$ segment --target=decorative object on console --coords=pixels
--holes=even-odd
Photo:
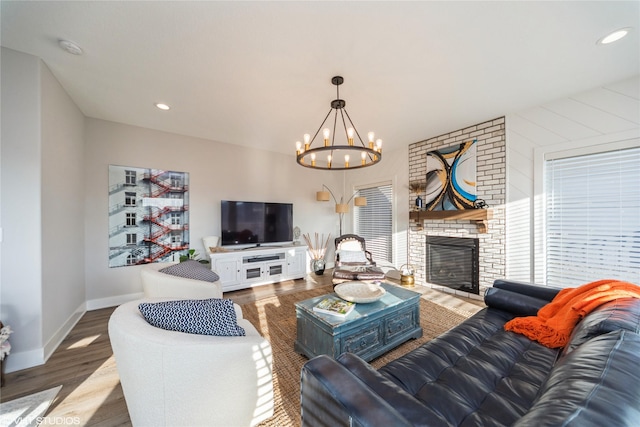
[[[425,201],[427,210],[450,210],[473,209],[477,195],[476,180],[476,139],[460,144],[428,152],[426,156],[426,192]]]
[[[343,195],[340,198],[339,203],[334,194],[327,186],[323,184],[322,187],[328,191],[321,190],[316,193],[316,201],[330,201],[330,195],[333,199],[335,204],[335,211],[339,216],[340,229],[339,230],[341,236],[342,234],[342,223],[344,214],[349,212],[349,204],[353,199],[354,203],[354,206],[362,207],[367,206],[367,201],[366,197],[358,196],[359,193],[356,191],[345,203]]]
[[[220,240],[218,236],[206,236],[202,238],[203,245],[205,249],[206,254],[209,255],[215,252],[219,249],[218,245],[219,241]]]
[[[377,139],[374,143],[375,135],[372,131],[368,133],[368,145],[365,144],[355,127],[345,107],[347,103],[339,97],[339,87],[344,81],[342,76],[334,76],[331,81],[336,87],[337,97],[331,103],[331,108],[313,137],[308,134],[304,134],[304,146],[299,140],[296,144],[296,162],[302,166],[315,169],[334,170],[356,169],[373,165],[381,161],[382,156],[381,152],[382,139]],[[336,126],[338,122],[338,111],[340,115],[345,134],[346,145],[336,144]],[[324,145],[312,148],[313,143],[320,132],[322,129]],[[333,132],[327,127],[323,128],[331,113],[334,109]],[[327,152],[326,161],[317,159],[318,155]],[[353,144],[357,136],[359,144]]]
[[[196,250],[194,249],[189,249],[186,254],[183,254],[179,256],[179,262],[184,262],[190,260],[196,261],[202,264],[208,264],[210,260],[204,259],[199,259],[200,254],[196,253]]]
[[[312,259],[311,263],[313,271],[317,275],[323,275],[325,268],[325,257],[326,251],[330,237],[330,233],[325,241],[323,233],[320,237],[316,231],[315,235],[315,239],[313,243],[308,233],[303,235],[303,237],[307,244]]]

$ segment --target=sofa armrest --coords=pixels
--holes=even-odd
[[[531,283],[503,279],[499,279],[494,281],[493,287],[506,290],[539,299],[545,300],[549,303],[561,289],[559,288],[538,285]]]
[[[490,288],[486,290],[484,298],[485,304],[489,307],[501,310],[519,316],[533,316],[537,315],[538,310],[550,302],[549,301],[498,288]]]
[[[328,356],[320,355],[309,361],[303,366],[301,373],[301,408],[302,426],[322,427],[345,426],[373,427],[378,426],[411,426],[412,424],[377,394],[374,392],[342,365]]]

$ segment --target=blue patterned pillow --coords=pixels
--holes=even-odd
[[[203,281],[214,282],[219,280],[219,276],[209,268],[196,260],[189,260],[163,268],[159,270],[160,272],[185,278]]]
[[[245,336],[245,330],[237,324],[237,319],[232,300],[226,299],[213,298],[202,300],[176,300],[154,303],[140,303],[138,307],[145,320],[153,326],[168,330],[203,335],[226,336]]]

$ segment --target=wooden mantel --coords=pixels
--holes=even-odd
[[[483,234],[487,232],[488,225],[487,221],[493,218],[493,213],[492,209],[467,209],[463,210],[431,211],[410,211],[409,218],[417,222],[419,228],[422,228],[424,220],[466,220],[475,221],[479,232]]]

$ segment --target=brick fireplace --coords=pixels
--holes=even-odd
[[[409,230],[409,262],[414,266],[416,282],[437,289],[473,298],[482,298],[486,288],[491,286],[495,279],[504,278],[505,272],[505,216],[506,184],[506,160],[505,119],[502,117],[409,145],[409,182],[420,182],[426,180],[426,152],[477,139],[477,178],[476,187],[478,199],[484,199],[491,209],[491,219],[484,221],[478,221],[471,219],[411,219]],[[449,284],[435,283],[435,276],[428,277],[427,264],[430,260],[427,251],[427,240],[433,237],[453,237],[477,241],[477,289],[471,284],[455,284],[456,279],[451,279]],[[416,194],[411,191],[408,203],[414,209]]]

